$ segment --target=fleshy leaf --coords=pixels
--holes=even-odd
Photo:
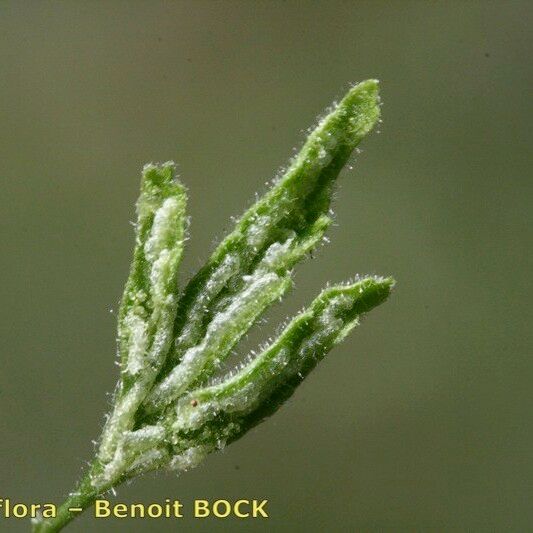
[[[109,460],[114,450],[117,432],[128,430],[133,425],[132,417],[150,389],[155,378],[163,365],[173,338],[173,327],[178,299],[178,272],[183,250],[185,223],[186,193],[184,187],[176,180],[174,164],[169,162],[161,165],[146,165],[142,175],[140,196],[137,203],[137,219],[133,262],[123,295],[118,318],[118,348],[121,364],[122,376],[116,396],[116,406],[106,425],[100,451],[100,458]]]
[[[297,386],[322,358],[358,324],[360,316],[384,301],[389,295],[395,282],[390,278],[366,277],[349,284],[327,288],[314,300],[310,307],[295,317],[275,341],[234,375],[218,384],[191,391],[178,401],[175,421],[172,425],[177,441],[194,433],[196,442],[214,445],[233,441],[276,410],[294,391]]]
[[[319,243],[331,221],[328,213],[335,180],[354,149],[377,122],[380,115],[377,80],[368,80],[354,86],[340,102],[320,121],[286,171],[267,194],[246,211],[230,234],[223,240],[206,264],[188,284],[179,303],[174,333],[176,341],[158,381],[145,406],[149,412],[167,405],[191,384],[192,380],[175,379],[183,373],[177,366],[180,360],[189,358],[192,352],[209,342],[210,333],[215,315],[238,304],[243,292],[247,290],[250,280],[258,277],[262,271],[275,273],[283,277],[288,276],[290,269]],[[241,337],[240,332],[218,357],[205,359],[201,377],[206,378],[216,370],[216,364],[224,359]],[[256,314],[256,318],[272,302],[268,302]],[[264,283],[264,292],[270,292],[269,285]],[[217,350],[216,343],[206,350]]]

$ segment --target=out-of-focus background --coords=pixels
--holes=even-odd
[[[352,171],[343,172],[335,208],[338,224],[330,233],[332,243],[297,270],[296,289],[245,344],[251,347],[316,294],[327,281],[342,281],[357,273],[394,274],[399,284],[390,302],[372,312],[359,330],[327,357],[278,414],[238,442],[179,479],[170,474],[145,477],[117,491],[120,501],[156,502],[168,497],[182,499],[187,507],[194,498],[269,498],[270,520],[169,520],[95,521],[88,513],[70,527],[71,532],[382,531],[525,531],[533,529],[531,397],[531,177],[531,16],[529,2],[421,2],[341,1],[195,2],[3,2],[0,6],[0,186],[1,250],[0,497],[25,502],[59,501],[72,487],[98,436],[118,372],[114,362],[115,311],[130,262],[133,217],[141,167],[145,162],[175,159],[190,193],[191,236],[183,269],[184,279],[200,266],[224,231],[297,147],[317,115],[355,81],[375,76],[382,81],[383,125],[365,141]],[[0,521],[1,531],[26,531],[27,522]]]

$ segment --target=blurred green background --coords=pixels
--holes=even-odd
[[[335,208],[339,225],[330,232],[332,243],[298,269],[296,290],[245,343],[249,347],[268,335],[278,322],[310,300],[326,282],[344,280],[356,273],[394,274],[399,284],[391,300],[368,317],[363,326],[317,368],[281,412],[237,443],[179,479],[169,473],[145,478],[118,490],[119,500],[153,502],[169,497],[189,503],[195,498],[269,498],[270,520],[95,521],[88,513],[71,526],[71,532],[456,531],[529,531],[533,530],[531,396],[531,220],[530,137],[531,113],[531,15],[529,2],[379,2],[334,1],[194,2],[1,2],[0,7],[0,175],[2,339],[0,386],[0,496],[22,501],[58,501],[71,489],[98,436],[118,372],[114,362],[115,311],[129,265],[133,236],[131,224],[142,164],[175,158],[190,192],[191,235],[182,276],[191,276],[229,226],[229,217],[240,213],[304,138],[303,131],[333,99],[342,96],[349,83],[374,76],[382,80],[383,124],[366,142],[353,170],[343,173]],[[0,521],[0,531],[26,531],[27,521]]]

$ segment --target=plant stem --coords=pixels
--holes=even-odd
[[[58,532],[79,515],[93,504],[100,494],[109,489],[109,487],[97,490],[91,483],[92,475],[100,465],[93,463],[78,485],[75,491],[71,493],[68,497],[57,509],[56,517],[50,518],[33,519],[32,533],[53,533]],[[77,510],[73,511],[70,509],[81,509],[81,511]],[[118,484],[114,483],[115,487]]]

